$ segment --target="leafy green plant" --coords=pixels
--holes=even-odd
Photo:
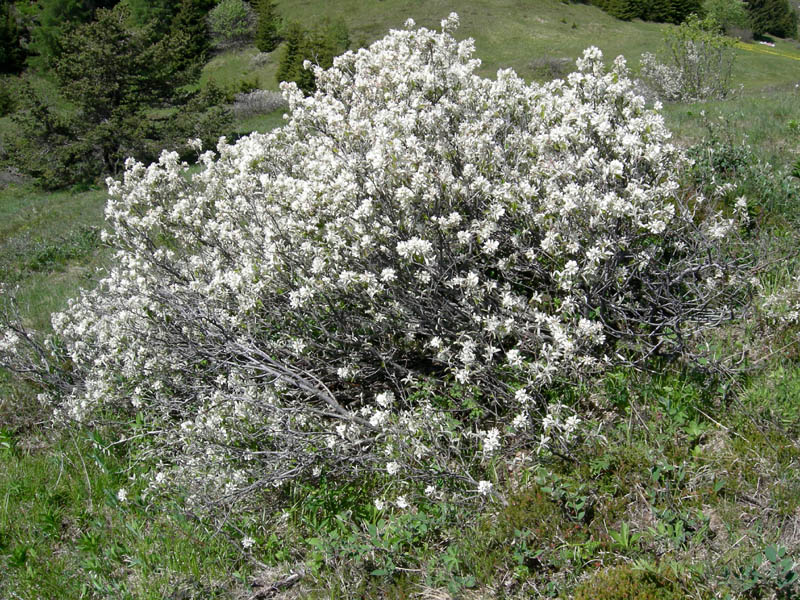
[[[10,114],[15,110],[17,105],[16,90],[17,85],[15,78],[9,77],[0,77],[0,118]]]
[[[643,534],[631,532],[629,524],[627,522],[623,522],[620,527],[619,531],[609,530],[609,535],[614,541],[616,547],[625,552],[629,552],[638,548],[638,544]]]
[[[641,76],[652,90],[663,99],[674,101],[696,101],[725,98],[731,91],[731,80],[735,58],[734,41],[718,33],[718,24],[712,19],[701,19],[695,15],[691,15],[678,27],[665,30],[664,39],[663,58],[660,62],[653,53],[642,54],[641,65]]]
[[[583,522],[591,520],[592,512],[592,500],[590,486],[585,483],[579,483],[563,478],[557,474],[544,470],[540,470],[535,479],[542,492],[550,496],[553,501],[559,504],[567,517],[576,522]]]
[[[255,17],[249,5],[242,0],[222,0],[208,13],[208,25],[214,43],[218,46],[228,46],[249,40],[253,36]]]
[[[783,219],[795,224],[797,211],[797,200],[800,187],[796,181],[792,181],[784,168],[774,166],[762,158],[762,150],[752,146],[742,134],[736,132],[733,120],[744,117],[745,112],[740,112],[732,117],[714,117],[702,112],[701,121],[704,132],[702,141],[689,147],[688,155],[694,163],[687,173],[686,184],[697,189],[707,197],[717,199],[731,211],[735,210],[735,202],[743,196],[747,201],[747,213],[754,225],[758,222],[764,225]]]
[[[118,173],[129,156],[152,162],[165,147],[184,146],[188,137],[217,140],[226,125],[223,111],[210,109],[200,94],[189,94],[181,86],[191,82],[196,72],[179,55],[173,38],[161,36],[152,24],[141,28],[131,28],[128,10],[123,2],[111,10],[98,10],[95,20],[77,28],[62,39],[60,54],[53,67],[60,96],[74,106],[74,110],[59,109],[28,85],[19,95],[24,101],[14,117],[18,131],[4,139],[10,162],[18,169],[36,178],[47,188],[58,188],[75,183],[94,182],[100,175]]]
[[[515,576],[521,580],[525,580],[535,570],[541,566],[540,558],[545,551],[539,547],[532,533],[528,530],[515,529],[511,542],[512,548],[512,552],[511,557],[513,561]]]
[[[27,545],[22,544],[14,547],[8,557],[8,564],[13,568],[17,568],[17,569],[25,567],[29,560],[32,556],[31,547]]]
[[[0,427],[0,454],[12,455],[16,449],[17,439],[12,431],[3,427]]]
[[[739,589],[749,597],[760,598],[766,593],[774,593],[778,599],[787,600],[800,597],[798,586],[799,577],[793,559],[787,555],[786,547],[776,544],[770,544],[765,547],[762,553],[756,555],[750,563],[740,570],[737,577]]]

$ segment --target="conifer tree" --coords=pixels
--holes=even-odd
[[[780,37],[794,37],[797,33],[797,18],[796,14],[789,5],[788,0],[749,0],[748,6],[753,32],[758,35],[771,34]]]
[[[297,75],[298,65],[302,68],[302,57],[303,50],[307,43],[308,32],[297,22],[293,22],[288,25],[285,35],[285,44],[276,73],[276,77],[279,82],[284,81],[294,81]]]
[[[14,9],[9,0],[0,0],[0,73],[8,74],[11,73],[19,73],[22,69],[24,65],[25,53],[21,45],[21,32],[16,17]]]
[[[133,22],[138,26],[152,25],[159,33],[166,34],[169,30],[173,19],[181,8],[181,3],[173,0],[127,0],[127,4],[129,8]]]
[[[178,11],[172,22],[171,33],[175,41],[175,54],[174,59],[181,68],[186,68],[191,64],[203,61],[210,47],[209,35],[206,20],[207,13],[214,5],[213,0],[182,0]]]
[[[348,30],[344,22],[340,20],[336,21],[323,20],[310,30],[306,30],[298,23],[291,23],[286,32],[286,42],[276,75],[278,81],[293,81],[306,93],[314,92],[315,82],[312,71],[303,67],[306,60],[325,68],[332,66],[334,57],[345,52],[348,48],[350,41]]]
[[[271,52],[277,47],[280,41],[280,36],[279,32],[280,20],[277,10],[277,6],[273,0],[257,0],[256,8],[257,20],[255,39],[255,43],[259,50],[263,52]]]

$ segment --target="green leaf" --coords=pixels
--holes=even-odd
[[[774,545],[770,545],[765,548],[764,553],[766,557],[769,561],[773,563],[777,562],[778,558],[778,553],[777,549]]]

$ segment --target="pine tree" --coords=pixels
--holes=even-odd
[[[172,22],[171,32],[174,42],[175,59],[181,68],[188,68],[189,65],[203,62],[210,47],[209,35],[206,22],[206,15],[214,4],[213,0],[182,0],[178,11]]]
[[[278,82],[285,81],[292,81],[296,80],[298,68],[298,62],[302,70],[302,57],[303,50],[307,43],[308,32],[297,22],[293,22],[288,25],[285,34],[285,43],[283,51],[281,55],[276,75]]]
[[[780,37],[791,37],[797,34],[797,26],[796,15],[789,5],[788,0],[749,0],[748,6],[753,32],[758,35],[771,34]]]
[[[310,93],[316,88],[312,71],[304,68],[303,64],[307,60],[324,68],[330,67],[333,63],[333,59],[347,50],[350,43],[349,33],[345,23],[340,20],[336,21],[324,20],[310,30],[306,30],[298,23],[291,23],[286,32],[286,42],[276,75],[278,81],[294,81],[303,92]]]
[[[181,8],[181,3],[170,0],[127,0],[127,4],[129,8],[133,22],[138,26],[152,25],[159,33],[166,34],[170,29],[171,24],[176,15]]]
[[[24,68],[25,53],[21,45],[21,32],[17,22],[14,9],[10,1],[2,0],[0,3],[0,73],[11,74],[19,73]]]
[[[38,24],[32,31],[31,47],[44,61],[49,66],[61,53],[61,40],[65,33],[74,25],[86,22],[91,18],[91,12],[81,0],[43,0],[39,2],[40,9]]]
[[[271,52],[277,47],[280,41],[280,19],[277,10],[277,6],[273,0],[258,0],[256,5],[257,23],[255,38],[255,44],[261,52]]]

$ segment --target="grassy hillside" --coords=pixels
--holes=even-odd
[[[364,45],[382,36],[391,28],[402,28],[406,19],[412,18],[420,25],[437,29],[443,16],[455,11],[460,17],[459,37],[470,37],[475,40],[476,54],[482,61],[481,74],[490,78],[500,68],[512,68],[525,78],[532,79],[540,73],[536,66],[545,59],[568,58],[572,64],[590,44],[599,47],[608,59],[621,55],[627,57],[631,69],[637,70],[639,57],[644,52],[656,50],[661,42],[665,25],[637,21],[625,22],[613,18],[594,6],[562,2],[558,0],[482,0],[466,3],[445,0],[361,2],[357,0],[344,0],[337,2],[320,2],[312,0],[278,2],[279,10],[286,22],[295,20],[306,25],[322,18],[341,19],[348,25],[353,45]],[[800,80],[800,48],[795,41],[778,41],[775,50],[785,56],[740,50],[734,80],[748,92]],[[259,69],[252,69],[246,62],[252,51],[248,50],[216,58],[206,70],[206,74],[217,72],[226,77],[242,72],[256,74],[260,83],[276,89],[274,59]]]
[[[509,474],[508,505],[487,505],[473,514],[433,501],[395,519],[378,518],[370,495],[382,482],[365,479],[360,486],[341,488],[333,481],[290,489],[279,506],[266,497],[261,510],[209,525],[186,511],[179,492],[165,500],[134,492],[146,468],[135,440],[112,446],[112,431],[75,429],[65,433],[48,427],[48,414],[29,389],[0,371],[0,598],[141,598],[187,600],[191,598],[565,598],[799,598],[793,578],[800,552],[800,369],[796,330],[788,331],[784,346],[758,350],[745,373],[732,382],[711,381],[680,365],[662,364],[654,373],[614,372],[597,381],[589,396],[596,405],[600,438],[571,461],[543,461],[540,470]],[[783,171],[800,157],[800,50],[795,41],[778,41],[773,54],[752,46],[738,50],[734,81],[743,91],[727,101],[665,106],[664,113],[679,142],[700,158],[687,187],[729,182],[749,197],[755,209],[752,248],[774,259],[762,280],[767,289],[789,281],[799,270],[790,253],[799,236],[800,186]],[[283,0],[277,3],[286,21],[341,17],[348,25],[354,46],[371,42],[410,18],[433,28],[452,10],[462,16],[458,36],[474,38],[483,76],[510,66],[528,79],[539,78],[550,59],[575,59],[588,45],[598,45],[609,59],[623,53],[635,71],[639,55],[660,45],[664,25],[615,20],[594,7],[551,0],[478,0],[468,3],[440,0]],[[0,186],[0,283],[18,288],[21,309],[31,326],[49,329],[49,317],[83,286],[90,286],[109,255],[95,233],[102,225],[103,189],[41,193],[28,183]],[[265,57],[248,47],[213,57],[201,80],[232,88],[244,81],[273,90],[279,49]],[[253,117],[237,124],[238,131],[266,130],[281,122],[278,113]],[[386,571],[387,558],[399,568]]]

